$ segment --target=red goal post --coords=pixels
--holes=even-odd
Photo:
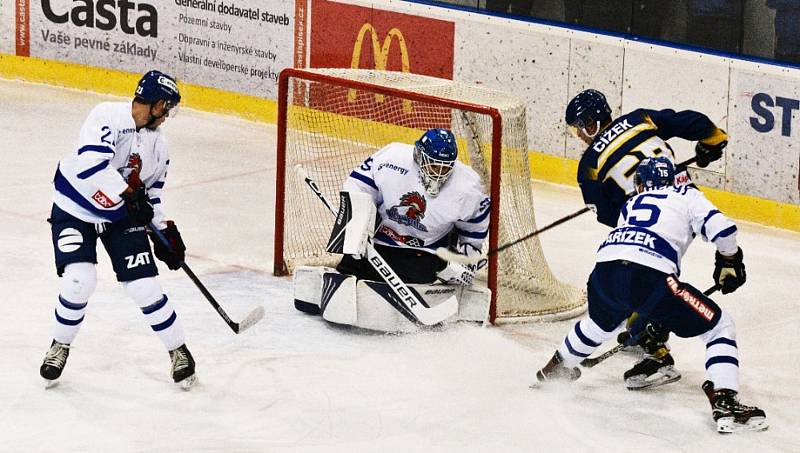
[[[453,130],[459,144],[459,158],[478,172],[492,199],[489,235],[484,251],[535,230],[529,168],[524,104],[506,94],[448,80],[400,72],[344,69],[303,69],[287,68],[280,73],[278,103],[274,269],[275,275],[287,275],[298,265],[335,265],[339,257],[325,253],[325,245],[334,219],[328,211],[292,172],[293,167],[301,164],[330,200],[336,201],[342,184],[351,170],[380,148],[391,142],[413,143],[428,127],[443,127]],[[490,321],[571,317],[585,310],[585,298],[582,292],[555,279],[546,262],[537,237],[490,257],[488,268],[478,278],[492,290]]]

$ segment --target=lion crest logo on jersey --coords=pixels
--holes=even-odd
[[[119,169],[120,173],[127,182],[131,183],[130,178],[131,174],[135,172],[138,176],[141,172],[142,166],[142,161],[140,155],[137,153],[132,153],[129,157],[128,162],[126,166]]]
[[[139,173],[141,172],[142,164],[141,156],[137,153],[132,153],[129,157],[127,167]]]
[[[389,218],[398,223],[410,226],[421,231],[428,231],[427,227],[420,222],[425,217],[425,213],[427,206],[427,202],[424,196],[416,191],[412,191],[401,196],[399,204],[394,206],[387,210],[387,214]]]

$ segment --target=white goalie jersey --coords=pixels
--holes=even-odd
[[[59,163],[54,178],[55,193],[54,202],[58,207],[79,219],[91,223],[112,222],[123,218],[127,213],[119,195],[128,188],[126,179],[134,167],[139,170],[139,174],[154,208],[154,223],[160,228],[166,227],[161,204],[160,194],[163,189],[169,161],[165,139],[160,130],[141,129],[137,132],[132,115],[130,102],[110,102],[97,105],[88,116],[81,129],[77,144]]]
[[[621,211],[617,227],[610,232],[606,240],[600,245],[597,255],[597,262],[625,260],[644,265],[669,274],[680,275],[680,265],[682,257],[695,237],[699,235],[703,240],[714,243],[722,254],[729,255],[735,254],[738,248],[736,240],[737,226],[724,215],[696,188],[689,186],[655,189],[638,194],[627,201]]]
[[[458,234],[457,250],[461,253],[469,255],[479,253],[484,241],[488,237],[490,201],[484,191],[478,173],[457,160],[452,173],[437,196],[432,198],[425,190],[413,158],[414,146],[402,143],[390,143],[378,151],[353,170],[345,182],[342,190],[366,192],[375,202],[381,221],[376,230],[373,242],[389,246],[415,248],[434,254],[437,247],[448,247],[451,231]]]

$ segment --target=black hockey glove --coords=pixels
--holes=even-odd
[[[173,221],[167,221],[167,227],[160,231],[169,242],[169,247],[165,246],[157,236],[152,232],[149,233],[153,245],[154,253],[157,258],[165,263],[170,270],[176,270],[180,268],[185,259],[185,252],[186,248],[179,232]]]
[[[724,149],[727,145],[727,141],[723,141],[716,145],[703,144],[699,140],[696,144],[695,151],[697,160],[696,161],[697,165],[702,168],[706,168],[710,163],[721,158]]]
[[[638,345],[648,352],[657,350],[667,342],[669,338],[669,331],[659,324],[649,323],[640,331],[632,334],[630,330],[626,330],[619,334],[617,339],[618,343],[628,346]]]
[[[126,207],[128,216],[132,224],[136,226],[144,226],[148,224],[152,221],[154,214],[153,207],[144,188],[140,186],[138,189],[124,192],[121,195]]]
[[[715,255],[715,268],[713,276],[715,283],[720,287],[722,294],[727,294],[733,292],[745,283],[746,277],[745,266],[743,262],[743,253],[740,247],[735,254],[731,256],[724,256],[718,250]]]

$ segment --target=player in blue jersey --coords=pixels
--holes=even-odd
[[[181,98],[175,79],[158,71],[149,71],[139,81],[132,102],[104,102],[95,107],[84,122],[76,144],[59,162],[54,179],[54,200],[50,219],[57,274],[60,278],[60,293],[55,305],[55,325],[52,342],[39,371],[49,386],[55,384],[62,374],[72,344],[83,321],[88,302],[96,287],[97,241],[101,241],[110,259],[118,281],[140,308],[150,326],[166,347],[172,361],[172,379],[186,390],[195,382],[195,363],[184,341],[184,332],[173,307],[156,278],[158,274],[148,238],[148,224],[154,224],[172,244],[170,250],[153,237],[154,254],[172,270],[179,269],[185,255],[185,246],[175,224],[167,220],[162,208],[161,197],[169,164],[166,141],[159,127],[174,112]]]
[[[739,386],[739,365],[734,323],[729,314],[696,288],[679,280],[681,258],[696,235],[717,247],[713,278],[723,293],[733,292],[747,281],[742,250],[737,245],[735,224],[725,216],[693,186],[674,186],[675,170],[670,160],[663,156],[644,160],[635,171],[637,194],[622,207],[617,226],[598,249],[596,265],[588,280],[588,317],[575,324],[551,359],[536,375],[541,382],[553,379],[574,380],[581,375],[577,365],[601,344],[612,337],[632,311],[660,324],[680,337],[699,337],[706,346],[706,367],[708,379],[702,386],[710,401],[714,419],[720,432],[767,429],[764,410],[739,404],[737,397]]]
[[[579,163],[577,179],[586,205],[593,209],[599,222],[612,227],[616,226],[621,207],[635,190],[633,177],[638,164],[647,157],[665,156],[674,162],[674,153],[666,140],[675,137],[698,141],[695,148],[698,166],[703,167],[720,158],[727,143],[727,135],[704,114],[689,110],[678,112],[668,109],[662,110],[638,109],[614,119],[611,115],[612,111],[603,94],[596,90],[588,89],[575,96],[566,107],[565,120],[572,132],[588,146]],[[680,378],[680,374],[674,367],[674,360],[666,343],[669,333],[655,325],[647,326],[649,320],[633,315],[629,331],[619,339],[628,344],[640,344],[646,353],[643,359],[623,375],[629,389],[639,389],[674,382]],[[679,169],[677,180],[679,185],[692,183],[685,169]]]
[[[592,207],[599,222],[615,228],[621,207],[634,191],[633,176],[638,165],[644,158],[664,155],[674,162],[674,153],[666,140],[676,137],[697,142],[695,150],[698,166],[705,168],[712,162],[720,158],[727,143],[727,134],[719,128],[704,114],[690,110],[676,112],[670,109],[660,110],[638,109],[614,119],[604,94],[590,88],[576,95],[567,106],[565,120],[572,132],[588,145],[579,163],[577,179],[586,205]],[[688,176],[679,170],[677,180],[678,185],[687,183]]]

